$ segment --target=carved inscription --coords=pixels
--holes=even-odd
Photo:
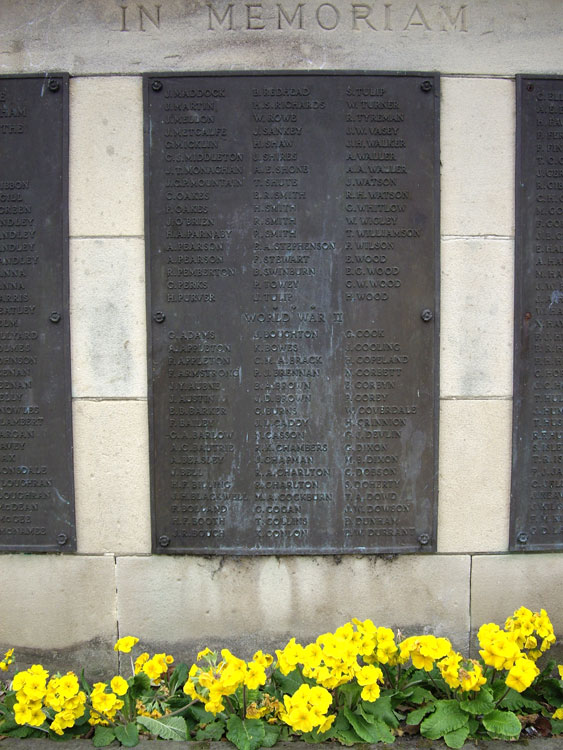
[[[563,545],[563,78],[524,78],[518,78],[518,159],[516,305],[515,338],[516,343],[511,538],[511,549],[560,549]]]
[[[66,210],[67,77],[49,77],[0,78],[0,546],[0,550],[70,551],[75,547],[70,410],[66,256],[67,218]]]
[[[435,319],[424,322],[421,312],[435,305],[437,77],[333,75],[146,76],[146,167],[148,174],[148,257],[151,324],[151,455],[155,552],[326,553],[432,549],[435,542]]]

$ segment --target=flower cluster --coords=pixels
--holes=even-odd
[[[9,667],[14,661],[14,649],[12,648],[6,651],[4,655],[4,659],[0,661],[0,670],[5,672],[8,671]]]
[[[444,680],[451,689],[459,689],[463,692],[478,691],[487,681],[483,674],[481,666],[476,660],[464,660],[462,655],[452,650],[448,655],[440,660],[437,665]]]
[[[222,660],[217,664],[217,655],[207,648],[198,654],[197,661],[205,660],[207,668],[202,668],[195,664],[190,669],[188,679],[184,685],[183,689],[186,694],[194,700],[201,700],[209,713],[216,714],[225,710],[224,698],[233,695],[239,687],[244,686],[250,689],[255,689],[265,684],[267,679],[266,670],[272,663],[273,657],[260,651],[256,652],[252,660],[247,662],[234,656],[227,648],[221,651]]]
[[[134,665],[134,674],[142,672],[148,676],[154,684],[158,684],[161,680],[162,676],[167,673],[169,668],[174,662],[174,657],[165,653],[154,654],[152,659],[148,652],[144,652],[136,658]]]
[[[329,632],[319,636],[315,642],[303,647],[292,638],[283,650],[277,650],[278,667],[283,674],[287,674],[297,667],[302,667],[303,675],[327,689],[332,690],[357,678],[358,684],[363,687],[362,699],[374,702],[380,694],[379,683],[383,682],[383,674],[380,668],[372,665],[377,661],[384,664],[390,661],[397,651],[392,631],[385,628],[376,628],[371,620],[354,620],[337,629],[333,634]],[[363,660],[367,664],[360,664],[359,659]],[[376,658],[379,652],[382,658]]]
[[[406,639],[400,643],[400,650],[399,663],[406,663],[410,657],[415,668],[430,671],[433,669],[434,663],[445,657],[453,650],[450,641],[445,638],[440,638],[430,635],[424,636],[414,636]]]
[[[528,650],[528,658],[536,660],[554,644],[556,640],[552,624],[545,610],[534,612],[522,606],[510,617],[506,619],[505,630],[513,634],[518,647],[522,650]],[[538,638],[542,640],[538,649]]]
[[[318,733],[324,733],[329,729],[335,719],[335,714],[326,716],[332,702],[332,694],[327,690],[319,686],[312,687],[307,684],[302,684],[292,696],[284,695],[284,708],[280,714],[280,718],[295,730],[307,733],[316,728]]]
[[[62,736],[65,729],[74,726],[76,719],[80,718],[85,712],[86,695],[80,688],[77,676],[73,672],[69,672],[65,675],[51,678],[47,683],[49,673],[40,665],[32,665],[29,669],[15,674],[12,684],[12,688],[16,693],[16,702],[13,708],[16,724],[38,727],[43,725],[47,717],[42,708],[52,709],[55,713],[51,726],[52,731]]]

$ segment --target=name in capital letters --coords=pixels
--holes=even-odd
[[[469,33],[469,16],[467,4],[421,3],[364,3],[334,4],[329,2],[273,3],[251,2],[242,3],[220,2],[206,2],[205,29],[210,32],[225,31],[290,31],[319,30],[329,32],[337,29],[358,32],[452,32]],[[168,19],[177,24],[178,18],[167,19],[159,4],[123,3],[120,7],[120,32],[142,32],[163,30]]]

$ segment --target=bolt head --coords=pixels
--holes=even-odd
[[[418,536],[418,540],[421,545],[426,545],[430,542],[430,538],[429,534],[425,533],[423,533]]]
[[[159,544],[161,547],[165,547],[169,546],[170,542],[170,538],[165,535],[163,535],[159,537]]]
[[[421,311],[421,317],[424,322],[429,322],[433,317],[433,313],[431,309],[426,308]]]
[[[50,314],[49,319],[52,323],[59,323],[61,319],[61,314],[55,311]]]
[[[58,545],[62,546],[65,545],[68,540],[67,534],[63,533],[59,533],[57,537],[57,541]]]
[[[163,323],[166,318],[165,314],[160,311],[156,311],[153,317],[155,322],[161,324],[159,323]]]
[[[163,86],[162,82],[158,80],[154,80],[151,86],[153,91],[158,92],[162,90]]]
[[[422,82],[420,87],[423,92],[427,93],[431,91],[433,86],[432,87],[432,82],[428,80],[426,80]]]
[[[58,80],[54,79],[50,79],[48,83],[48,87],[49,91],[54,92],[52,93],[57,92],[60,88],[60,83]]]
[[[520,532],[517,537],[517,541],[521,544],[526,544],[528,541],[528,534],[525,532]]]

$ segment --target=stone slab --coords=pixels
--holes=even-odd
[[[147,398],[146,336],[144,244],[140,238],[88,238],[72,240],[70,248],[72,318],[71,322],[72,378],[73,398]]]
[[[75,400],[73,409],[75,436],[75,469],[78,551],[82,554],[120,553],[139,554],[150,551],[150,507],[149,503],[147,401],[125,400],[109,400],[103,401]]]
[[[497,79],[442,77],[441,135],[441,235],[477,235],[512,236],[514,232],[514,157],[515,135],[515,91],[513,81]],[[522,64],[520,60],[512,70],[517,71]]]
[[[118,616],[120,635],[135,635],[142,638],[142,649],[166,647],[179,659],[185,659],[205,646],[225,648],[250,655],[258,648],[280,648],[293,636],[307,642],[355,617],[370,618],[379,625],[400,627],[402,631],[431,633],[447,636],[461,649],[467,650],[469,623],[469,580],[470,558],[465,556],[408,556],[321,557],[305,558],[245,557],[236,558],[180,557],[117,557]],[[142,580],[142,597],[138,594]]]
[[[0,652],[13,646],[18,667],[24,667],[39,660],[48,670],[77,669],[86,664],[88,674],[97,675],[106,670],[115,669],[116,661],[113,649],[116,630],[116,610],[115,565],[113,556],[3,555],[0,559],[0,579],[2,583],[2,612],[0,636]]]
[[[528,72],[554,73],[560,58],[560,0],[520,0],[481,0],[441,3],[436,0],[393,0],[387,3],[309,0],[302,3],[266,0],[249,3],[215,0],[211,2],[170,0],[165,3],[105,0],[64,2],[57,0],[3,0],[0,39],[0,71],[19,72],[60,68],[74,75],[93,73],[133,73],[151,70],[271,69],[273,60],[277,68],[314,69],[326,67],[383,70],[440,70],[446,72],[512,74],[524,66]]]
[[[446,744],[441,741],[430,741],[424,738],[417,738],[409,737],[396,739],[393,745],[394,750],[446,750]],[[25,740],[14,738],[4,738],[1,745],[3,750],[53,750],[53,740],[41,739]],[[235,746],[228,742],[190,741],[174,741],[173,750],[231,750]],[[525,740],[528,750],[560,750],[563,746],[563,738],[536,738],[530,742]],[[479,750],[514,750],[515,743],[496,740],[483,741],[479,740],[478,746]],[[275,745],[275,750],[310,750],[310,743],[298,741],[294,742],[280,742]],[[85,750],[94,746],[91,740],[69,740],[64,743],[65,750]],[[162,742],[142,738],[138,746],[143,750],[149,750],[154,747],[162,747]],[[320,743],[315,745],[316,750],[333,750],[342,746],[335,743]],[[374,745],[363,743],[354,746],[362,750],[381,750],[382,743]],[[460,750],[475,750],[476,746],[475,742],[468,741]],[[115,742],[109,747],[118,747]]]
[[[441,266],[440,393],[442,398],[512,397],[513,317],[513,242],[508,240],[476,239],[442,239]]]
[[[511,400],[443,400],[441,404],[439,481],[440,488],[438,528],[438,551],[453,553],[487,551],[505,551],[508,545],[509,499],[511,456]]]
[[[546,610],[554,626],[555,634],[561,638],[563,631],[563,600],[561,596],[561,582],[563,578],[563,553],[549,553],[476,556],[472,559],[471,606],[471,626],[475,632],[483,623],[492,621],[501,624],[520,606],[524,606],[534,611],[538,611],[542,608]]]
[[[92,78],[73,78],[70,84],[70,175],[69,216],[71,236],[105,236],[128,235],[141,236],[143,232],[143,156],[142,133],[142,90],[140,78],[114,76],[110,77],[101,76]],[[89,9],[95,4],[88,4]]]

